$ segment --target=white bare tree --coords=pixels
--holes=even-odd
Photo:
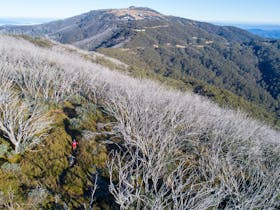
[[[123,155],[117,152],[111,154],[111,160],[107,162],[108,170],[109,168],[110,181],[109,190],[116,200],[115,201],[119,204],[121,209],[127,209],[134,204],[139,205],[142,199],[141,196],[141,191],[143,186],[142,173],[143,172],[142,168],[142,164],[137,162],[137,156],[131,156],[127,153]],[[115,179],[116,185],[114,182]],[[116,181],[115,177],[116,175]]]
[[[15,192],[10,188],[5,196],[5,194],[0,195],[0,208],[10,210],[17,210],[28,209],[33,210],[38,209],[40,205],[46,198],[48,194],[47,190],[42,187],[38,186],[37,187],[33,189],[28,193],[27,200],[19,202],[17,202],[15,197]]]
[[[20,153],[27,149],[31,148],[40,142],[43,137],[45,136],[47,131],[51,128],[52,121],[50,117],[37,105],[33,105],[29,103],[25,102],[18,98],[18,96],[14,96],[9,98],[8,100],[0,104],[0,129],[4,135],[10,142],[14,147],[16,153]]]
[[[112,193],[124,209],[130,208],[122,204],[127,202],[127,198],[140,198],[147,207],[153,209],[162,209],[167,206],[173,209],[205,209],[215,206],[224,206],[228,208],[236,208],[240,209],[260,206],[271,208],[276,206],[275,194],[272,190],[279,186],[279,179],[277,179],[279,165],[276,160],[272,165],[271,160],[279,158],[279,145],[277,132],[267,132],[267,128],[259,123],[253,123],[241,113],[218,109],[212,104],[207,104],[213,107],[212,111],[199,110],[194,106],[188,107],[189,100],[196,100],[177,93],[167,92],[147,82],[144,87],[124,87],[111,89],[108,95],[108,112],[116,118],[117,123],[114,128],[117,134],[124,139],[123,146],[129,151],[140,151],[127,157],[112,158],[118,166],[115,172],[120,176],[115,189],[111,184]],[[125,168],[141,163],[141,171],[138,175],[143,181],[142,194],[135,196],[133,185],[123,184],[129,182],[127,177],[132,177],[131,172]],[[193,163],[185,166],[186,174],[177,172],[181,176],[170,178],[169,168],[184,160]],[[169,188],[167,184],[161,182],[165,180],[167,175],[175,187]],[[269,165],[264,161],[269,153],[273,154],[269,159]],[[127,161],[137,159],[134,163]],[[135,206],[133,199],[130,205]],[[261,177],[259,173],[264,173]],[[261,191],[254,190],[256,188]]]
[[[11,99],[15,93],[13,91],[13,84],[10,80],[6,79],[2,78],[4,79],[1,78],[0,91],[0,103],[3,104],[9,101],[10,97]]]
[[[91,192],[90,201],[88,205],[84,203],[84,209],[87,210],[92,210],[93,208],[93,207],[95,200],[95,196],[94,198],[97,188],[98,190],[98,175],[96,172],[95,175],[92,176],[93,182],[93,186],[91,186]]]

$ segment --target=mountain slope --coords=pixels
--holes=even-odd
[[[130,29],[124,31],[125,28],[127,28],[127,22],[131,21],[134,17],[127,15],[117,14],[118,10],[96,10],[98,11],[93,11],[74,17],[64,20],[51,22],[51,23],[34,26],[13,26],[3,27],[2,31],[10,33],[23,34],[34,36],[46,36],[57,41],[64,43],[70,43],[85,49],[91,50],[95,49],[100,46],[112,46],[120,43],[126,40],[129,36]],[[148,9],[143,8],[143,15],[147,14],[153,17],[161,18],[162,16],[156,12]],[[133,7],[129,12],[134,13]],[[138,10],[135,9],[136,14]],[[138,17],[135,13],[134,15]]]
[[[279,41],[268,41],[235,27],[222,27],[177,17],[166,16],[147,8],[138,8],[132,7],[128,9],[92,11],[88,13],[68,19],[35,26],[9,27],[2,28],[1,32],[24,34],[35,36],[46,36],[59,42],[72,44],[85,50],[100,50],[133,66],[132,60],[141,60],[143,68],[150,72],[192,84],[188,81],[193,78],[221,89],[225,89],[273,113],[275,120],[279,120],[280,112],[279,102],[280,96],[279,58],[280,59]],[[117,48],[120,53],[112,53],[109,48]],[[195,92],[203,94],[202,88],[196,88]]]
[[[206,23],[199,22],[181,18],[163,15],[155,11],[148,8],[139,8],[131,7],[127,9],[113,10],[101,10],[91,11],[87,13],[67,19],[34,26],[5,26],[0,28],[2,32],[31,35],[32,36],[46,36],[63,43],[70,43],[72,44],[88,50],[93,50],[102,46],[111,47],[127,41],[127,38],[133,37],[139,31],[147,29],[157,29],[164,28],[169,29],[174,23],[176,30],[172,33],[176,34],[178,29],[177,24],[180,24],[181,28],[177,38],[183,41],[187,38],[191,39],[192,37],[201,33],[205,36],[217,35],[228,40],[241,42],[256,39],[257,37],[237,28],[231,27],[221,27]],[[113,43],[111,39],[118,38],[121,38]],[[187,37],[183,36],[188,32]]]
[[[98,54],[80,50],[73,47],[31,38],[27,41],[20,37],[0,35],[0,178],[0,209],[7,209],[90,209],[151,209],[155,207],[162,209],[213,209],[275,209],[279,208],[279,184],[280,152],[279,133],[266,125],[247,117],[245,113],[221,108],[206,98],[187,92],[177,91],[150,80],[132,78],[126,74],[111,70],[94,62]],[[77,139],[79,143],[78,152],[74,153],[71,149],[72,139]],[[40,130],[46,119],[51,119],[51,128]],[[68,161],[69,155],[74,155],[77,163],[72,164]],[[42,115],[34,114],[37,109],[41,109]],[[15,138],[21,149],[16,151]],[[19,141],[24,138],[28,135],[27,141]],[[42,132],[36,134],[37,128]]]

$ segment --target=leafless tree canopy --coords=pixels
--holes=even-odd
[[[0,106],[1,110],[0,129],[14,146],[17,151],[36,143],[42,132],[50,126],[50,122],[39,108],[41,99],[59,103],[64,100],[72,94],[82,94],[97,101],[101,100],[105,107],[107,112],[116,119],[113,130],[115,134],[123,139],[120,151],[113,151],[107,164],[110,177],[110,191],[121,209],[211,209],[279,209],[280,185],[280,134],[262,123],[248,117],[242,112],[219,108],[217,105],[202,97],[169,89],[151,81],[135,79],[120,73],[111,71],[101,66],[86,61],[80,56],[69,51],[64,46],[55,46],[51,49],[44,49],[38,48],[27,42],[6,36],[0,36],[0,62],[1,73]],[[27,101],[22,101],[20,97],[24,96]],[[30,100],[35,101],[34,105],[30,105]]]

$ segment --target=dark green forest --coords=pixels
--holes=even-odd
[[[229,29],[222,32],[216,31],[217,26],[212,25],[213,29],[208,25],[201,24],[200,28],[190,26],[182,27],[182,24],[189,24],[189,22],[183,23],[181,19],[174,18],[168,21],[169,25],[164,25],[167,21],[156,21],[152,23],[149,21],[136,22],[133,28],[146,28],[145,31],[134,32],[130,41],[120,48],[103,48],[98,50],[108,55],[116,58],[135,67],[160,75],[164,78],[171,78],[182,82],[191,87],[194,92],[212,98],[221,105],[243,108],[257,116],[263,115],[269,121],[273,124],[279,124],[279,113],[280,76],[279,65],[280,53],[279,49],[280,41],[264,40],[239,29],[229,27]],[[240,103],[239,97],[245,98],[244,104]],[[157,28],[152,28],[155,26],[160,26]]]

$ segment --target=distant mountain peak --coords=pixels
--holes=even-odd
[[[109,13],[116,15],[117,17],[128,18],[136,20],[140,20],[148,18],[164,18],[164,15],[163,15],[156,11],[149,8],[144,7],[140,7],[130,6],[132,7],[121,9],[113,9],[106,11]]]

